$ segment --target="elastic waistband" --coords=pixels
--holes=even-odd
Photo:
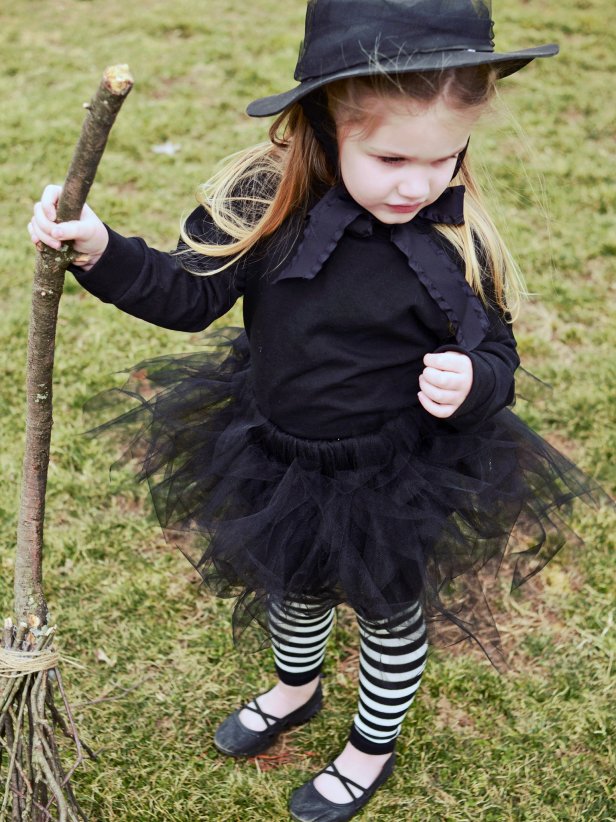
[[[408,447],[415,444],[419,437],[416,421],[407,413],[387,422],[374,432],[343,438],[318,440],[299,437],[285,432],[269,420],[265,420],[259,425],[252,429],[251,438],[255,443],[259,443],[269,454],[283,463],[289,465],[296,460],[305,468],[318,470],[330,476],[335,471],[355,470],[385,464],[393,458],[398,448]]]

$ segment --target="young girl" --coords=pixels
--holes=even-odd
[[[489,6],[475,0],[311,0],[295,89],[251,103],[251,116],[277,115],[268,142],[236,155],[204,188],[200,206],[187,219],[177,251],[167,255],[107,228],[87,206],[77,223],[54,224],[59,187],[48,186],[29,226],[31,240],[55,247],[72,239],[80,256],[73,274],[88,291],[134,316],[170,329],[202,330],[227,312],[242,295],[246,332],[214,338],[214,351],[143,363],[128,393],[142,402],[121,421],[145,423],[134,441],[162,524],[170,532],[187,531],[201,546],[197,567],[216,592],[236,596],[234,634],[254,619],[271,640],[278,682],[229,716],[216,731],[215,744],[222,753],[247,757],[266,750],[282,731],[312,718],[322,708],[320,673],[336,605],[346,601],[355,611],[360,633],[359,703],[346,745],[335,761],[293,793],[289,807],[295,820],[350,820],[393,772],[397,736],[425,669],[428,640],[473,639],[498,666],[499,640],[477,573],[486,566],[503,574],[505,549],[517,524],[513,587],[538,571],[563,544],[566,528],[560,526],[560,508],[587,490],[582,474],[506,409],[514,400],[514,373],[519,362],[511,326],[523,291],[518,271],[485,209],[468,160],[469,137],[501,78],[558,51],[553,45],[506,53],[494,52]]]

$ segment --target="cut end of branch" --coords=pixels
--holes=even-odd
[[[121,65],[110,66],[106,68],[103,77],[103,82],[112,94],[120,96],[124,96],[128,94],[133,85],[134,81],[128,65],[126,64],[119,64]]]

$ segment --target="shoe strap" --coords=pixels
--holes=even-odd
[[[350,795],[353,801],[360,799],[367,789],[340,773],[336,765],[332,762],[324,769],[323,773],[335,776],[342,784]],[[348,786],[352,785],[361,791],[360,796],[355,796]]]
[[[275,717],[269,714],[265,713],[259,705],[255,697],[252,701],[255,707],[249,703],[243,706],[248,710],[250,710],[258,714],[263,720],[265,722],[266,728],[270,728],[275,724],[280,721],[281,717]]]

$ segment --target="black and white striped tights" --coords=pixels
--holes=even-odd
[[[415,696],[426,664],[427,650],[426,628],[420,603],[416,602],[388,620],[386,629],[384,620],[369,621],[357,615],[360,637],[359,701],[350,736],[351,743],[362,752],[370,754],[382,754],[392,752],[404,718]],[[271,601],[269,608],[269,620],[276,670],[281,681],[292,686],[307,684],[319,674],[325,656],[326,646],[334,622],[334,610],[315,600],[299,603],[286,600],[282,604]]]

